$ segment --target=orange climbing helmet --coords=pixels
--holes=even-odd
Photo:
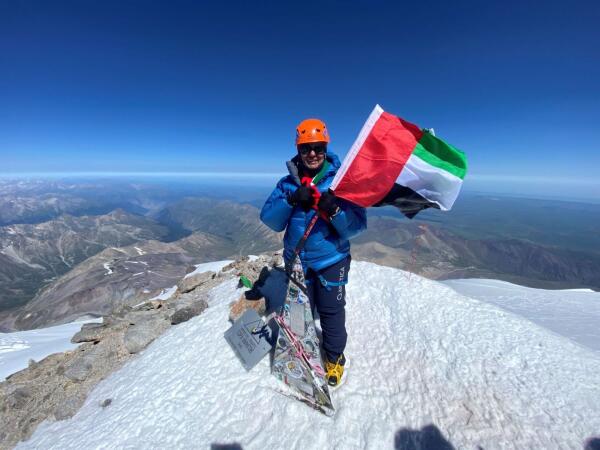
[[[321,142],[330,143],[330,138],[327,128],[324,122],[318,119],[311,118],[303,121],[299,124],[296,130],[296,145],[311,143]]]

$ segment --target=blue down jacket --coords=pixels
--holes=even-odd
[[[338,198],[338,204],[341,210],[328,224],[323,218],[317,221],[300,254],[300,258],[305,270],[310,269],[318,271],[344,259],[350,253],[350,239],[366,229],[367,222],[365,209]],[[288,195],[294,192],[299,186],[299,180],[291,173],[279,181],[276,187],[262,208],[260,217],[265,224],[276,232],[286,230],[284,238],[284,258],[289,261],[293,258],[295,247],[303,235],[307,225],[317,211],[304,212],[301,207],[293,207],[287,202]],[[330,186],[336,172],[341,165],[338,156],[328,150],[326,157],[330,164],[327,171],[317,185],[320,192],[325,192]],[[298,155],[290,161],[297,167],[298,161]]]

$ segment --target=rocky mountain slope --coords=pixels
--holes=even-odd
[[[68,322],[84,315],[101,315],[121,305],[132,305],[160,294],[164,290],[173,286],[188,272],[193,270],[193,264],[229,258],[235,259],[241,250],[235,241],[210,234],[197,231],[185,238],[169,243],[154,241],[143,241],[126,247],[108,248],[74,267],[67,273],[41,290],[34,298],[23,307],[0,316],[0,327],[5,330],[28,329]],[[256,249],[269,250],[277,249],[280,245],[276,240],[264,242],[259,237],[253,240],[252,247]]]
[[[72,212],[85,207],[86,200],[73,194],[66,187],[60,188],[61,183],[38,180],[0,180],[0,226],[15,223],[34,223],[48,220],[65,213]]]
[[[199,231],[220,237],[230,242],[230,246],[242,255],[262,252],[268,248],[279,248],[281,244],[281,238],[279,234],[272,231],[259,220],[259,209],[253,206],[226,200],[222,201],[206,198],[190,197],[170,205],[153,217],[159,222],[170,225],[177,225],[191,231]]]
[[[172,286],[177,278],[182,276],[190,264],[277,249],[281,246],[281,236],[260,223],[258,209],[250,205],[204,198],[187,198],[159,212],[154,219],[117,210],[105,215],[79,217],[64,215],[50,221],[37,224],[16,224],[0,227],[0,296],[0,329],[7,330],[47,325],[75,318],[82,314],[100,314],[108,308],[128,300],[134,302]],[[167,242],[174,234],[187,235],[177,241]],[[105,265],[110,268],[112,277],[106,277]],[[84,264],[79,264],[87,258],[92,258]],[[32,301],[24,310],[23,304]]]
[[[160,239],[169,233],[167,228],[150,219],[128,213],[122,210],[116,210],[108,214],[97,216],[83,216],[77,217],[65,214],[52,220],[36,224],[16,224],[0,227],[0,311],[15,307],[26,302],[33,297],[39,288],[69,271],[79,263],[108,247],[126,246],[135,242],[151,239]]]
[[[600,290],[600,257],[593,254],[543,246],[523,240],[511,239],[468,239],[434,224],[428,224],[383,217],[370,217],[367,231],[353,240],[353,255],[357,258],[412,271],[434,279],[465,278],[497,278],[534,287],[558,288],[587,287]]]
[[[71,181],[54,179],[0,179],[0,226],[22,223],[39,223],[51,220],[63,214],[68,214],[77,216],[86,215],[102,215],[119,208],[135,214],[143,214],[152,208],[156,209],[164,206],[166,201],[161,201],[164,195],[158,188],[113,180],[76,180]]]

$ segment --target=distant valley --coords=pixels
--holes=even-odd
[[[0,227],[0,311],[23,304],[33,297],[41,286],[53,281],[70,270],[78,264],[108,247],[119,247],[150,239],[160,239],[168,235],[169,230],[155,221],[118,210],[105,215],[76,217],[64,214],[49,221],[36,224],[16,224]]]
[[[355,258],[404,269],[435,279],[472,278],[495,278],[527,286],[553,289],[576,288],[585,287],[600,290],[600,255],[592,252],[576,251],[562,248],[548,247],[523,240],[508,237],[504,239],[492,238],[466,239],[461,235],[441,226],[419,222],[409,222],[392,218],[374,217],[369,220],[368,230],[353,241],[353,254]]]
[[[117,306],[155,295],[181,278],[193,264],[278,249],[281,245],[281,237],[259,222],[258,208],[243,204],[206,198],[182,197],[163,209],[147,211],[146,216],[134,214],[120,209],[98,216],[74,216],[56,211],[57,216],[50,220],[34,224],[13,224],[0,227],[0,329],[33,328],[90,314],[100,315]],[[172,242],[172,236],[181,236],[178,240]]]
[[[0,330],[27,329],[68,321],[87,314],[102,315],[122,305],[131,305],[156,295],[175,284],[195,264],[278,249],[282,247],[282,234],[273,232],[259,221],[259,209],[271,188],[227,188],[227,199],[221,197],[220,189],[163,183],[93,181],[77,182],[35,181],[0,182],[0,302]],[[353,258],[410,270],[434,279],[474,277],[495,278],[533,287],[558,288],[586,287],[600,290],[600,245],[598,229],[600,206],[575,203],[499,198],[482,195],[465,195],[452,212],[426,211],[411,221],[401,218],[395,210],[373,208],[369,210],[368,230],[352,241]]]

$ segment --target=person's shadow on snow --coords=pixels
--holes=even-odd
[[[438,428],[435,425],[431,424],[424,427],[420,430],[416,430],[405,428],[400,429],[396,432],[394,440],[394,450],[456,450],[448,440],[446,440]]]
[[[216,443],[212,443],[210,447],[210,450],[243,450],[242,446],[241,445],[237,443],[222,444]]]
[[[585,445],[584,450],[600,450],[600,438],[593,437],[588,439],[587,438]]]

